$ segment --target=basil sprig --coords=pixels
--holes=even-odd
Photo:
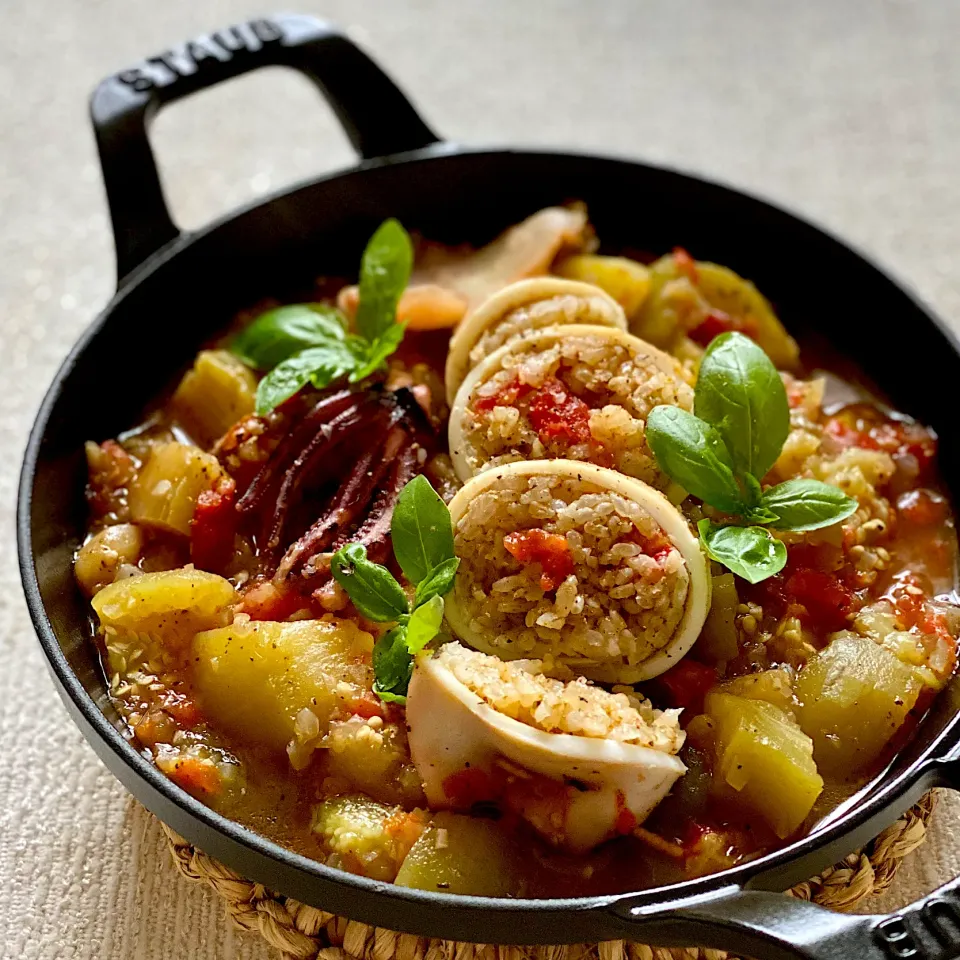
[[[354,384],[374,373],[398,347],[404,335],[404,326],[396,321],[397,302],[409,282],[413,259],[413,249],[409,236],[397,220],[389,219],[380,226],[368,243],[361,261],[356,334],[348,333],[346,317],[331,305],[311,303],[282,306],[264,312],[234,339],[230,348],[242,361],[257,370],[269,371],[259,383],[256,396],[256,412],[261,415],[269,412],[309,383],[321,390],[345,376]]]
[[[443,596],[452,588],[459,561],[455,556],[452,525],[449,510],[422,474],[406,484],[398,497],[391,523],[391,536],[395,556],[404,574],[416,588],[415,600],[411,606],[402,587],[387,568],[369,560],[365,548],[359,544],[347,544],[335,553],[331,562],[332,575],[345,590],[362,615],[376,622],[397,622],[395,626],[377,641],[373,650],[374,691],[382,701],[404,703],[413,667],[413,657],[438,634],[442,622],[444,606]]]
[[[786,564],[787,550],[766,528],[802,532],[824,528],[848,518],[857,508],[857,501],[834,486],[806,478],[790,480],[764,490],[760,481],[777,460],[790,429],[789,406],[783,381],[764,350],[742,334],[731,332],[714,339],[703,356],[696,386],[693,414],[673,406],[655,406],[646,423],[647,440],[662,470],[687,491],[709,505],[746,523],[717,524],[705,519],[699,525],[700,537],[709,556],[753,584],[776,574]]]

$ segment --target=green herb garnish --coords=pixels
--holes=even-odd
[[[444,607],[443,597],[452,587],[459,561],[454,554],[453,531],[448,508],[422,474],[406,484],[398,497],[391,523],[391,535],[395,557],[405,575],[417,588],[412,608],[401,585],[386,567],[370,561],[363,545],[349,544],[336,551],[331,562],[332,574],[364,617],[377,622],[396,622],[396,626],[378,640],[373,651],[374,691],[385,702],[404,702],[413,667],[413,657],[439,633]]]
[[[748,525],[701,521],[698,532],[709,556],[753,584],[778,573],[786,563],[787,550],[766,528],[803,532],[832,525],[849,517],[857,508],[857,502],[836,487],[811,479],[794,479],[763,490],[760,481],[777,460],[790,429],[789,406],[783,382],[766,353],[750,339],[739,333],[725,333],[713,340],[703,357],[696,386],[693,414],[672,406],[657,406],[651,411],[646,424],[648,442],[662,470],[684,489],[719,511],[738,517]]]
[[[353,384],[373,374],[396,349],[403,338],[404,326],[396,321],[397,302],[409,282],[413,259],[413,249],[409,236],[398,221],[390,218],[380,226],[368,243],[361,261],[356,334],[347,333],[347,320],[337,308],[324,304],[296,304],[274,308],[263,313],[235,338],[230,347],[233,353],[254,369],[269,371],[257,387],[256,412],[261,415],[269,412],[309,383],[321,390],[345,376]]]

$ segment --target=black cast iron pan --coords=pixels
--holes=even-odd
[[[88,606],[74,586],[70,559],[85,529],[83,441],[117,434],[236,308],[318,273],[351,273],[368,234],[388,215],[437,240],[482,242],[542,206],[582,198],[605,244],[664,250],[678,243],[758,281],[792,331],[819,333],[860,363],[899,406],[934,426],[941,433],[941,468],[954,493],[960,492],[960,452],[946,390],[960,381],[960,347],[946,327],[897,282],[835,238],[784,211],[751,196],[681,173],[627,161],[565,153],[465,148],[439,141],[385,74],[342,34],[311,17],[283,15],[207,35],[105,80],[93,94],[92,111],[116,242],[118,293],[73,349],[49,389],[28,442],[19,494],[18,535],[22,578],[31,614],[56,685],[71,715],[106,765],[142,803],[186,838],[235,869],[285,894],[356,919],[414,933],[465,941],[540,944],[625,938],[657,945],[706,945],[769,958],[955,957],[960,953],[960,882],[955,881],[896,915],[845,917],[776,893],[808,877],[872,838],[932,786],[960,786],[960,680],[947,689],[896,762],[844,812],[788,848],[707,878],[627,895],[544,901],[493,900],[405,890],[331,869],[294,854],[218,815],[176,787],[122,737],[88,633]],[[154,113],[167,102],[258,67],[279,65],[296,69],[313,81],[336,112],[361,159],[356,167],[293,188],[241,209],[193,235],[178,231],[167,211],[145,130]]]

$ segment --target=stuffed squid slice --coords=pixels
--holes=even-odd
[[[534,330],[565,324],[590,324],[626,330],[627,320],[623,309],[616,300],[598,286],[569,279],[554,277],[540,277],[518,281],[501,290],[483,302],[456,330],[451,338],[445,372],[448,402],[452,403],[460,386],[470,370],[505,344]]]
[[[458,477],[464,482],[480,471],[520,460],[562,458],[596,463],[667,490],[672,484],[659,468],[646,440],[645,420],[655,405],[668,404],[692,410],[693,392],[678,361],[658,349],[616,327],[577,324],[536,331],[506,344],[469,372],[452,405],[448,430],[450,454]]]
[[[676,755],[685,739],[678,722],[678,711],[658,711],[637,696],[610,693],[581,679],[566,683],[544,675],[540,662],[507,663],[452,642],[419,656],[409,687],[406,710],[410,750],[431,807],[466,810],[488,802],[519,815],[550,842],[572,852],[586,852],[609,838],[629,833],[649,815],[686,769]]]
[[[568,668],[575,675],[610,683],[633,683],[659,675],[685,655],[699,635],[709,609],[711,583],[704,555],[685,518],[660,492],[615,471],[568,460],[547,460],[512,464],[479,474],[465,485],[450,502],[455,554],[461,559],[454,587],[446,597],[445,616],[450,629],[468,646],[507,660],[535,658]]]

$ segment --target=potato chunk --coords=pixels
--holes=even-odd
[[[422,786],[419,775],[411,760],[403,726],[396,723],[384,723],[380,717],[365,718],[361,716],[352,716],[345,720],[331,722],[324,744],[327,774],[384,803],[401,803],[409,806],[424,802]]]
[[[174,645],[188,642],[197,631],[207,630],[224,622],[227,607],[237,599],[233,586],[222,577],[192,568],[182,568],[121,579],[103,588],[91,601],[103,628],[131,634],[149,634],[158,638],[166,645]]]
[[[114,581],[121,567],[126,564],[133,565],[138,562],[143,548],[143,538],[141,529],[134,524],[120,523],[104,527],[90,538],[78,551],[74,565],[74,573],[79,585],[88,596],[92,596],[104,587]]]
[[[170,442],[155,447],[130,489],[129,500],[131,519],[143,524],[189,536],[198,497],[202,492],[213,489],[224,472],[215,457],[195,447],[177,442]]]
[[[398,807],[386,806],[362,796],[344,795],[327,800],[313,807],[311,828],[326,853],[326,863],[353,873],[388,882],[393,881],[401,864],[427,825],[427,815],[419,811],[407,813]]]
[[[314,738],[325,736],[331,719],[336,713],[352,714],[351,704],[363,698],[373,682],[370,661],[374,638],[350,620],[331,619],[288,622],[255,621],[198,633],[193,642],[195,685],[205,713],[245,740],[280,750],[299,739],[296,734],[305,726],[296,722],[301,711],[309,710],[316,718]]]
[[[176,417],[192,438],[205,446],[210,446],[234,424],[254,411],[257,380],[253,372],[234,355],[224,350],[205,350],[199,352],[191,369],[185,374],[172,398],[171,405]]]
[[[716,752],[715,777],[738,792],[745,803],[763,817],[780,838],[787,838],[802,824],[823,788],[823,781],[814,762],[812,741],[786,713],[772,703],[712,690],[706,697],[706,713],[714,719],[716,734]]]
[[[434,814],[432,825],[423,832],[403,862],[395,881],[398,886],[427,890],[441,890],[451,893],[484,896],[517,896],[522,893],[523,881],[522,861],[513,841],[500,825],[492,821],[446,812]]]
[[[553,272],[562,277],[595,285],[613,297],[622,307],[628,318],[639,310],[647,296],[650,286],[650,274],[648,268],[636,261],[621,257],[582,254],[570,256],[562,260],[554,267]]]
[[[854,774],[875,761],[889,740],[900,727],[915,704],[922,685],[911,668],[899,661],[894,654],[870,640],[842,634],[806,663],[799,673],[794,684],[794,692],[799,704],[797,714],[800,725],[813,739],[815,757],[820,768],[835,775]]]

